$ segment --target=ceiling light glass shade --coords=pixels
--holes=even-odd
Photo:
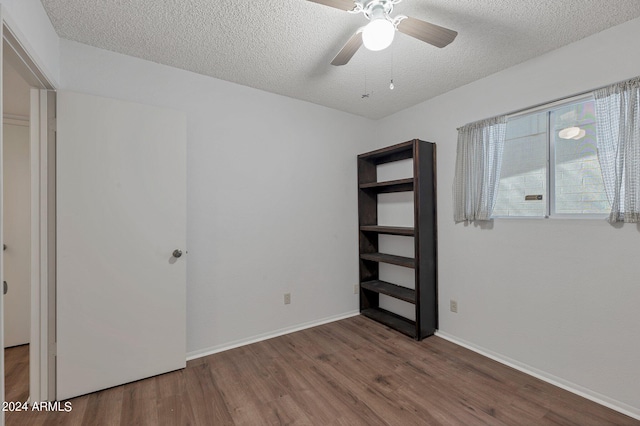
[[[395,27],[391,22],[383,18],[372,20],[364,29],[362,35],[363,43],[366,48],[372,51],[379,51],[385,49],[392,43],[395,32]]]
[[[581,130],[583,130],[578,127],[570,127],[563,129],[559,132],[558,136],[563,139],[572,139],[580,136]]]
[[[586,135],[586,131],[584,129],[580,129],[579,134],[573,137],[572,139],[577,140],[581,139],[582,138]]]

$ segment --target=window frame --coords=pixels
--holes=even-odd
[[[555,182],[556,174],[555,151],[555,138],[552,137],[551,120],[551,113],[555,110],[571,104],[577,103],[590,100],[596,102],[592,93],[586,93],[541,105],[509,115],[507,117],[507,127],[510,120],[524,116],[544,112],[547,126],[546,135],[546,194],[545,213],[541,216],[516,216],[492,215],[490,219],[514,219],[518,220],[527,219],[539,220],[541,219],[564,220],[603,220],[608,217],[608,213],[604,214],[590,213],[579,214],[573,213],[557,213],[555,204],[556,200],[556,191]]]

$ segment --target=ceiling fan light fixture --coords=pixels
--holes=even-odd
[[[558,135],[561,139],[579,139],[585,136],[586,132],[582,129],[579,127],[569,127],[561,130]]]
[[[580,129],[580,130],[579,134],[573,137],[572,139],[577,140],[581,139],[586,135],[586,131],[584,129]]]
[[[393,23],[384,18],[378,18],[380,19],[375,19],[366,25],[362,33],[362,40],[364,45],[368,50],[375,51],[379,51],[389,47],[392,42],[393,41],[396,29]]]

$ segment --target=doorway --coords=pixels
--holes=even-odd
[[[25,402],[29,397],[29,356],[31,305],[31,222],[30,203],[31,199],[30,144],[30,86],[17,70],[11,60],[5,60],[3,64],[3,168],[3,212],[2,216],[4,231],[3,248],[4,280],[4,344],[5,366],[5,400]]]
[[[51,247],[55,242],[54,228],[49,226],[54,221],[55,197],[54,185],[55,181],[55,134],[51,123],[55,122],[55,93],[50,90],[54,88],[40,71],[10,27],[2,13],[1,77],[2,87],[0,146],[1,159],[0,212],[0,233],[4,248],[0,263],[3,281],[7,282],[7,292],[2,296],[0,333],[3,341],[0,379],[5,401],[45,401],[55,397],[49,391],[56,371],[49,368],[54,350],[48,342],[54,342],[55,321],[54,300],[55,268]]]

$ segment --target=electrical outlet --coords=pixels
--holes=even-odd
[[[291,303],[291,294],[289,293],[285,293],[284,296],[284,304],[287,305]]]
[[[450,302],[450,311],[456,313],[458,312],[458,304],[456,300],[451,299]]]
[[[353,290],[354,294],[359,294],[359,286],[358,284],[354,284]]]

